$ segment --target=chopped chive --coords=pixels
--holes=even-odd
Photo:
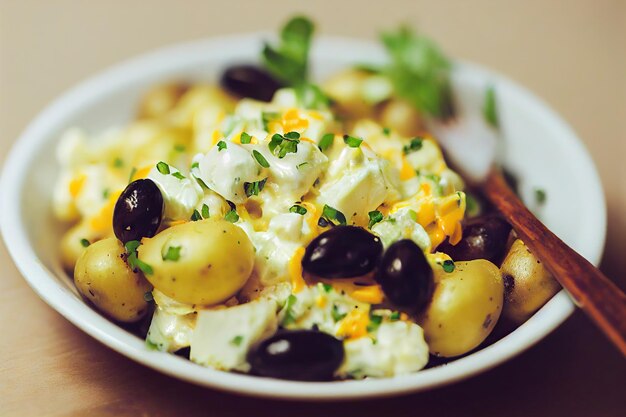
[[[127,262],[130,268],[134,271],[141,270],[144,274],[151,275],[153,274],[153,270],[151,266],[144,262],[139,259],[137,253],[137,249],[141,243],[136,240],[125,242],[125,247],[127,254]]]
[[[206,184],[201,178],[197,177],[193,176],[201,187],[207,190],[211,190],[210,189]]]
[[[178,172],[173,172],[171,175],[180,180],[186,179],[185,178],[185,176],[181,174],[181,173],[177,171]]]
[[[299,215],[304,215],[307,213],[307,209],[304,207],[297,204],[294,205],[289,208],[289,212],[294,213],[301,214]]]
[[[108,199],[110,194],[110,190],[107,188],[108,189],[104,189],[102,195],[103,199]]]
[[[178,152],[184,152],[186,149],[187,148],[183,145],[181,144],[177,144],[174,146],[174,150]]]
[[[123,167],[124,163],[122,159],[119,157],[118,157],[114,159],[113,166],[117,168],[119,168]]]
[[[360,147],[360,146],[363,141],[363,139],[358,138],[348,135],[344,135],[343,139],[345,144],[349,146],[349,147],[356,148]]]
[[[423,144],[423,139],[419,137],[416,137],[411,140],[409,144],[404,146],[403,149],[403,153],[406,155],[413,152],[417,151],[421,149]]]
[[[370,229],[377,223],[383,220],[383,216],[381,212],[377,210],[373,210],[375,211],[371,211],[368,213],[369,219],[368,228]]]
[[[455,263],[451,260],[446,260],[442,263],[442,267],[443,269],[446,273],[450,273],[454,271],[455,269]]]
[[[236,335],[230,342],[231,344],[236,346],[240,346],[243,340],[243,336],[239,335]]]
[[[161,174],[166,175],[170,174],[170,169],[168,164],[162,161],[160,162],[158,162],[156,166],[157,169]]]
[[[246,132],[242,132],[240,136],[240,143],[243,144],[247,144],[251,143],[251,141],[252,137]]]
[[[298,164],[296,167],[299,171],[301,167],[308,165],[308,162],[305,162]]]
[[[190,220],[193,221],[197,221],[202,220],[202,217],[198,211],[199,210],[194,210],[194,211],[191,216]]]
[[[366,328],[369,333],[374,332],[377,330],[382,322],[383,318],[382,316],[374,314],[370,314],[370,318],[369,316],[370,321]]]
[[[391,132],[391,129],[387,127],[384,127],[382,131],[385,136],[389,136]]]
[[[202,209],[202,216],[204,219],[208,219],[210,216],[210,212],[209,208],[207,204],[203,204]]]
[[[191,164],[191,168],[193,169],[195,168],[199,168],[199,162],[194,162]]]
[[[485,93],[485,99],[483,107],[483,115],[488,124],[495,128],[499,128],[499,119],[496,104],[495,88],[493,86],[489,86]]]
[[[264,168],[268,168],[271,166],[270,165],[266,158],[259,152],[257,150],[253,150],[252,154],[257,163]]]
[[[225,214],[224,219],[232,223],[236,223],[239,219],[239,216],[235,209],[231,209],[230,211]]]
[[[328,133],[324,135],[323,135],[318,145],[319,149],[323,152],[325,151],[333,144],[335,135],[332,133]]]
[[[331,292],[333,288],[332,285],[325,283],[322,284],[324,290],[326,293],[330,293]]]
[[[222,150],[227,148],[226,142],[225,142],[222,140],[221,140],[217,143],[218,151],[218,152],[222,151]]]
[[[547,196],[546,191],[543,189],[539,188],[535,188],[534,190],[536,202],[540,204],[544,204],[546,202]]]
[[[324,205],[322,216],[320,219],[320,222],[323,218],[325,220],[326,224],[331,223],[335,225],[346,225],[347,221],[345,215],[340,211],[328,205]],[[318,221],[318,226],[320,223]]]
[[[88,240],[84,238],[80,240],[81,245],[86,248],[86,247],[90,246],[90,244],[89,240]]]
[[[284,307],[285,311],[285,315],[284,316],[281,324],[284,326],[295,322],[296,320],[293,310],[293,307],[297,301],[297,297],[295,295],[291,294],[287,299]]]
[[[172,261],[177,262],[180,258],[180,252],[182,248],[182,246],[169,246],[166,251],[164,255],[162,252],[162,260],[165,261]]]
[[[253,195],[258,195],[263,189],[267,180],[267,178],[264,179],[259,181],[258,181],[250,183],[251,182],[244,182],[244,190],[246,194],[247,197],[251,197]]]
[[[400,312],[396,311],[393,311],[389,317],[390,321],[398,321],[400,318]]]
[[[333,317],[334,322],[337,322],[341,320],[346,317],[347,313],[340,313],[337,307],[338,306],[334,304],[331,311],[332,319]]]

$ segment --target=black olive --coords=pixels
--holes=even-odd
[[[506,245],[511,228],[509,224],[499,217],[491,215],[474,218],[469,220],[463,228],[463,237],[456,245],[452,245],[447,241],[438,247],[438,250],[448,254],[456,261],[467,261],[477,259],[486,259],[496,264],[502,260],[506,249]]]
[[[221,77],[220,84],[225,90],[234,95],[241,97],[247,97],[266,102],[271,101],[275,92],[283,86],[269,74],[265,71],[255,66],[249,65],[237,65],[229,67],[225,70]]]
[[[434,285],[432,269],[420,247],[411,240],[405,239],[393,243],[387,250],[384,255],[375,278],[376,282],[380,285],[386,297],[396,306],[408,312],[415,313],[422,311],[428,304],[432,295]]]
[[[331,380],[344,359],[344,350],[342,342],[329,334],[312,330],[297,330],[295,331],[282,331],[252,347],[248,354],[247,359],[251,366],[251,373],[256,375],[275,378],[308,381],[318,381]]]
[[[383,250],[382,244],[379,238],[362,228],[354,226],[336,226],[316,237],[307,247],[302,260],[302,267],[305,272],[324,278],[347,278],[365,275],[376,268]]]
[[[162,219],[164,207],[163,198],[160,190],[156,184],[151,180],[147,179],[139,179],[129,184],[119,197],[114,208],[113,219],[113,226],[114,232],[117,238],[124,243],[134,240],[140,240],[144,237],[150,237],[154,236],[160,225]]]

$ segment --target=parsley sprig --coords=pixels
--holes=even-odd
[[[450,81],[450,74],[451,64],[447,58],[431,40],[421,35],[417,34],[407,27],[402,27],[397,30],[384,33],[380,37],[391,59],[391,63],[379,71],[391,80],[396,94],[409,102],[417,109],[436,118],[444,120],[454,117],[455,112]]]
[[[347,221],[345,215],[340,211],[328,205],[324,205],[323,211],[318,223],[319,226],[324,227],[328,226],[329,224],[338,225],[346,225]]]

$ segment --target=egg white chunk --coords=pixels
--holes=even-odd
[[[148,174],[148,178],[155,182],[161,191],[164,199],[164,218],[171,220],[189,220],[195,208],[204,195],[201,187],[194,179],[186,177],[181,179],[171,174],[177,173],[181,172],[173,166],[169,166],[170,174],[164,174],[159,172],[157,168],[153,167]]]

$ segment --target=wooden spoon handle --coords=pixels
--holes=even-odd
[[[595,267],[551,232],[533,215],[510,189],[499,170],[492,169],[483,185],[483,190],[486,196],[505,217],[531,251],[545,266],[568,292],[577,306],[583,310],[621,351],[626,357],[626,295],[612,282]]]

